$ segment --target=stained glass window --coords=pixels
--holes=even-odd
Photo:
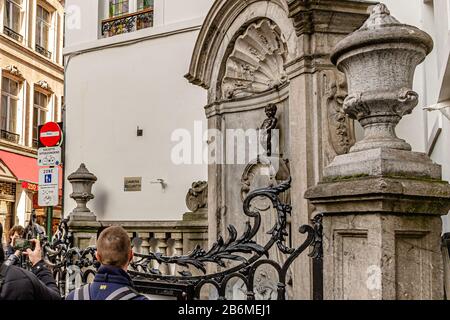
[[[154,0],[138,0],[137,3],[137,9],[138,11],[143,10],[148,8],[153,7],[154,3]]]
[[[111,0],[109,1],[110,17],[114,17],[119,16],[125,14],[129,12],[129,0]]]

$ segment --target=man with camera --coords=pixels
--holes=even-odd
[[[16,240],[20,242],[23,238],[24,233],[24,229],[23,227],[19,225],[15,225],[9,230],[8,235],[8,244],[6,250],[6,254],[5,263],[8,265],[16,265],[21,266],[23,262],[23,259],[21,251],[14,248]]]
[[[41,243],[37,240],[29,240],[34,245],[34,249],[27,248],[23,254],[27,255],[32,266],[31,272],[12,265],[6,264],[3,250],[0,250],[0,300],[60,300],[61,298],[56,282],[42,259]]]

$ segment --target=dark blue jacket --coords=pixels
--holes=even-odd
[[[95,277],[94,282],[90,286],[89,294],[90,296],[90,300],[105,300],[112,293],[117,290],[121,288],[127,287],[133,290],[133,284],[131,279],[127,273],[123,269],[111,266],[102,265],[99,269]],[[66,300],[74,300],[74,289],[66,298]],[[148,300],[145,296],[139,295],[132,300]]]

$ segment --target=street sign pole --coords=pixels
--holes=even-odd
[[[53,231],[53,214],[54,206],[57,206],[59,202],[59,193],[58,168],[61,163],[61,147],[60,147],[63,137],[61,128],[59,124],[55,122],[48,122],[39,128],[39,141],[45,147],[40,147],[38,150],[38,166],[43,167],[48,166],[48,168],[42,168],[40,171],[38,204],[46,207],[46,229],[48,238],[51,239]]]
[[[47,222],[46,229],[47,235],[49,240],[51,240],[53,233],[52,235],[53,229],[53,206],[48,206],[46,209]]]

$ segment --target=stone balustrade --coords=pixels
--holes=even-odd
[[[132,241],[134,252],[142,254],[156,253],[158,252],[164,255],[170,256],[187,254],[198,245],[206,249],[208,244],[208,225],[207,220],[199,220],[159,221],[101,221],[102,226],[120,225],[127,231]],[[179,266],[173,265],[160,264],[154,259],[151,267],[158,270],[165,275],[175,275],[180,271],[185,269]]]

